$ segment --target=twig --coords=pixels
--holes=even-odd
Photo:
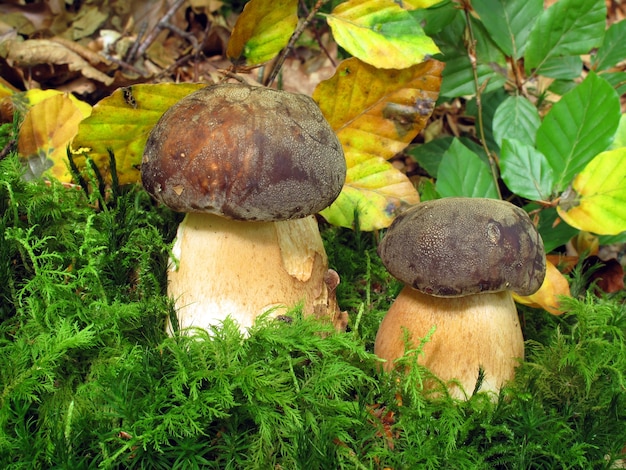
[[[145,34],[147,29],[147,22],[143,21],[141,25],[138,33],[137,38],[129,49],[127,53],[124,58],[127,63],[134,62],[137,56],[137,52],[140,45],[141,45],[141,41]]]
[[[133,65],[124,61],[108,55],[107,54],[106,58],[113,63],[117,65],[121,68],[125,69],[137,74],[142,77],[147,77],[147,76],[146,72],[141,70]]]
[[[183,5],[186,0],[176,0],[164,16],[151,31],[146,38],[142,41],[140,46],[137,48],[133,61],[137,58],[143,56],[149,47],[156,39],[162,30],[166,28],[171,29],[173,26],[169,22],[172,17],[179,8]]]
[[[318,0],[315,5],[304,20],[300,23],[292,35],[286,47],[281,52],[277,59],[274,63],[271,71],[267,79],[264,84],[269,87],[274,82],[288,55],[293,49],[297,41],[304,31],[306,27],[310,24],[314,17],[328,0]]]

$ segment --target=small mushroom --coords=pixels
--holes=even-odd
[[[430,340],[424,344],[419,362],[444,381],[457,380],[461,389],[452,381],[449,388],[450,394],[463,399],[475,389],[481,368],[484,373],[481,390],[497,393],[502,385],[514,377],[514,371],[524,352],[523,336],[512,294],[529,295],[539,289],[545,276],[546,265],[543,242],[527,214],[521,209],[505,201],[477,198],[446,198],[418,204],[397,217],[389,228],[379,246],[378,252],[388,272],[406,284],[381,323],[375,341],[375,353],[386,361],[384,368],[391,371],[394,361],[404,355],[406,331],[413,346],[417,347],[434,327]]]
[[[179,227],[173,250],[174,257],[168,271],[168,294],[174,298],[179,326],[208,328],[231,315],[243,330],[252,325],[257,316],[269,309],[276,309],[276,315],[284,313],[284,309],[302,303],[305,313],[335,317],[334,302],[324,280],[328,270],[328,262],[314,214],[331,204],[341,191],[346,175],[346,166],[341,144],[313,100],[303,95],[240,84],[221,84],[207,87],[189,95],[165,112],[147,139],[141,169],[143,186],[154,198],[176,211],[187,213]]]

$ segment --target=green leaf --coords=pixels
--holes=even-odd
[[[524,51],[530,31],[536,19],[543,10],[543,0],[473,0],[472,6],[479,16],[483,24],[498,47],[508,56],[516,59],[520,58]]]
[[[532,146],[514,139],[504,138],[502,145],[500,160],[501,177],[509,189],[514,193],[526,199],[547,201],[550,197],[554,179],[553,171],[544,155]]]
[[[436,179],[441,159],[452,143],[454,139],[454,137],[446,137],[438,138],[424,144],[410,147],[406,152],[432,177]]]
[[[557,207],[557,211],[566,223],[578,229],[604,235],[616,235],[626,230],[626,147],[601,153],[595,157],[574,180],[571,187],[561,197],[561,202]]]
[[[554,79],[548,88],[548,92],[555,95],[562,96],[572,90],[580,83],[573,80],[564,80]]]
[[[559,0],[541,14],[530,33],[525,54],[525,68],[529,72],[536,68],[537,73],[541,73],[545,62],[554,57],[586,54],[594,48],[600,46],[604,35],[605,28],[606,8],[604,0]]]
[[[226,51],[228,57],[234,64],[258,65],[270,60],[276,56],[288,43],[291,36],[295,30],[298,22],[297,10],[298,0],[250,0],[245,6],[234,27]]]
[[[449,59],[446,58],[446,66],[443,72],[443,78],[440,95],[451,98],[468,95],[474,95],[476,91],[471,63],[467,55],[463,55]],[[479,84],[488,83],[483,92],[486,93],[501,88],[506,81],[506,77],[495,71],[489,64],[478,63],[477,68],[478,80]]]
[[[611,25],[606,32],[602,44],[595,55],[593,62],[593,66],[594,70],[606,70],[614,66],[620,62],[626,59],[626,20],[622,20]]]
[[[444,155],[439,166],[436,188],[441,197],[476,197],[499,198],[489,166],[475,153],[462,144],[459,140],[455,139]]]
[[[582,72],[583,64],[582,59],[578,56],[567,56],[563,57],[552,57],[547,59],[543,64],[541,68],[541,74],[547,77],[565,80],[572,80],[579,77]]]
[[[606,80],[616,91],[619,96],[626,95],[626,72],[619,71],[617,72],[602,72],[600,76]]]
[[[338,5],[327,18],[328,23],[332,30],[336,42],[352,55],[369,64],[379,68],[390,68],[399,69],[406,68],[421,62],[428,56],[436,54],[439,50],[432,39],[426,35],[420,25],[410,13],[399,6],[391,0],[350,0]]]
[[[458,9],[452,7],[451,0],[443,0],[443,1],[427,9],[410,10],[410,14],[423,26],[425,33],[431,37],[437,33],[449,27],[449,26],[457,17],[461,18],[462,14]]]
[[[520,96],[509,96],[497,109],[494,116],[492,125],[495,142],[501,147],[504,139],[515,139],[522,143],[534,146],[536,134],[541,122],[537,109],[527,98]]]
[[[98,167],[103,175],[107,176],[109,160],[108,148],[114,152],[120,184],[140,182],[140,165],[146,140],[150,132],[163,113],[183,97],[208,85],[189,83],[163,83],[161,84],[141,84],[123,88],[117,90],[94,106],[91,116],[82,121],[78,128],[78,132],[71,145],[73,152],[87,154]],[[84,158],[74,157],[79,168],[84,164]]]
[[[611,86],[603,79],[592,72],[582,83],[562,97],[547,114],[537,132],[536,144],[538,150],[546,156],[555,174],[555,191],[562,191],[593,157],[608,148],[616,131],[620,117],[620,103],[619,98]]]
[[[404,206],[418,202],[419,198],[416,189],[407,176],[395,168],[387,160],[405,149],[425,125],[435,105],[441,80],[442,62],[431,60],[402,70],[378,69],[355,58],[351,58],[340,63],[333,77],[320,83],[313,94],[324,115],[336,133],[343,147],[347,165],[347,178],[342,192],[332,205],[320,213],[332,224],[347,227],[354,226],[355,211],[358,211],[361,230],[372,230],[388,226]]]

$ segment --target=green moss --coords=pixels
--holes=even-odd
[[[515,378],[496,401],[479,392],[463,403],[445,397],[427,398],[420,385],[429,372],[415,365],[416,354],[403,358],[413,366],[408,374],[379,374],[372,348],[377,326],[401,286],[386,274],[376,255],[376,235],[323,226],[331,266],[341,274],[338,301],[351,317],[348,333],[338,333],[293,309],[290,321],[261,319],[245,340],[230,320],[210,331],[168,338],[164,333],[165,318],[173,312],[165,292],[167,253],[180,216],[156,206],[139,187],[113,188],[110,194],[66,187],[57,183],[25,182],[15,156],[0,161],[0,467],[17,468],[287,468],[292,469],[365,468],[503,468],[610,468],[626,441],[626,309],[623,294],[601,299],[590,295],[568,302],[569,313],[558,318],[537,310],[523,309],[528,353]]]

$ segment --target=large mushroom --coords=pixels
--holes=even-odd
[[[388,271],[405,285],[381,323],[375,341],[375,353],[386,361],[384,369],[393,370],[395,360],[403,356],[407,337],[414,348],[434,329],[432,336],[424,344],[419,362],[444,381],[450,381],[449,391],[453,397],[464,398],[476,388],[480,369],[484,374],[480,390],[497,393],[503,384],[514,377],[514,371],[524,353],[524,341],[512,294],[529,295],[539,289],[544,278],[546,266],[543,242],[527,214],[520,208],[504,201],[479,198],[446,198],[418,204],[396,218],[379,245],[378,252]]]
[[[308,96],[241,84],[220,84],[206,87],[187,96],[163,114],[147,140],[141,167],[143,185],[152,196],[172,209],[186,214],[178,230],[168,274],[168,294],[174,298],[179,328],[197,327],[206,328],[231,315],[244,332],[261,313],[271,309],[278,315],[286,308],[301,304],[305,313],[331,317],[335,323],[341,323],[332,292],[338,277],[329,274],[327,258],[314,214],[331,204],[341,191],[346,176],[346,166],[341,144],[314,101]]]

